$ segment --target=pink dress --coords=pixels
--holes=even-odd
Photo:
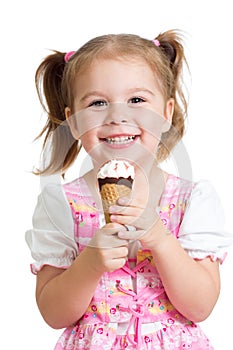
[[[123,268],[110,273],[104,273],[101,279],[89,306],[84,315],[73,325],[65,329],[56,345],[54,350],[112,350],[126,349],[131,350],[166,350],[187,349],[198,350],[213,349],[199,325],[187,319],[174,308],[167,296],[152,257],[149,250],[142,249],[138,242],[133,242],[127,262]],[[49,215],[48,225],[53,224],[47,231],[42,228],[49,211],[49,202],[44,195],[34,216],[34,229],[28,232],[26,238],[36,262],[31,266],[34,274],[45,264],[61,267],[68,267],[79,253],[83,250],[96,231],[101,225],[101,216],[98,212],[83,177],[63,186],[63,193],[70,206],[72,213],[73,236],[67,240],[69,228],[56,231],[55,219]],[[185,223],[184,215],[188,207],[192,206],[190,200],[195,184],[169,174],[159,208],[160,217],[172,234],[180,240],[181,244],[191,256],[202,259],[208,256],[213,259],[223,260],[223,253],[215,252],[214,245],[220,246],[220,240],[224,241],[223,246],[227,245],[228,238],[222,233],[212,247],[210,237],[205,237],[204,230],[208,236],[210,229],[206,227],[201,227],[198,233],[187,235],[184,231],[188,230],[189,220]],[[47,244],[49,248],[47,254],[45,241],[52,239],[56,240],[57,254],[49,252],[53,244]],[[64,251],[64,259],[58,263],[62,248]],[[193,194],[202,196],[202,187]],[[67,242],[67,247],[61,248],[66,236]],[[194,199],[193,216],[197,212]],[[209,202],[202,199],[200,201],[210,207]],[[200,242],[204,236],[203,251]],[[201,221],[205,222],[202,217],[198,217],[197,222]],[[64,216],[68,217],[68,213],[63,210]],[[213,241],[219,235],[213,234]],[[47,206],[43,213],[42,205]],[[221,228],[218,222],[216,230]],[[215,201],[212,208],[217,208]],[[69,257],[65,256],[69,250]],[[63,232],[65,237],[60,238]]]
[[[71,349],[115,350],[126,349],[150,350],[169,349],[213,349],[208,340],[201,330],[199,326],[188,320],[179,313],[169,301],[153,261],[150,251],[139,249],[136,258],[131,258],[123,268],[103,275],[89,307],[81,319],[77,321],[77,324],[66,329],[60,338],[55,348],[56,350]],[[80,180],[64,186],[72,210],[75,222],[75,236],[80,252],[86,246],[80,242],[85,241],[87,237],[91,238],[94,233],[99,227],[99,215],[91,198],[80,193],[80,185],[83,193],[87,193],[84,182]],[[187,202],[191,193],[193,184],[189,182],[183,182],[181,186],[176,186],[174,177],[172,182],[168,181],[160,206],[160,217],[173,235],[177,236]],[[126,324],[125,335],[118,331],[120,323]],[[135,267],[131,268],[129,263],[135,260]]]

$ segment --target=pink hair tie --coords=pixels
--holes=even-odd
[[[74,55],[76,51],[69,51],[71,52],[67,52],[64,57],[64,60],[67,64],[68,62],[73,55]]]
[[[160,45],[160,41],[157,39],[153,39],[152,41],[155,45],[155,46],[159,47]]]

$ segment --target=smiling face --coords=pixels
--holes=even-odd
[[[119,158],[123,157],[137,161],[137,157],[140,157],[141,150],[145,150],[151,154],[155,155],[162,133],[168,130],[171,124],[174,104],[173,100],[164,101],[159,84],[158,79],[147,63],[141,60],[114,60],[98,59],[93,62],[91,66],[77,77],[74,88],[74,103],[71,109],[66,107],[66,117],[72,133],[76,139],[80,139],[84,148],[91,156],[94,160],[98,158],[98,162],[117,157]]]

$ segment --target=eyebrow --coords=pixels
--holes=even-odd
[[[93,91],[91,91],[85,94],[80,100],[81,102],[85,101],[88,97],[93,96],[104,96],[104,95],[101,91],[95,90]]]
[[[88,92],[79,100],[82,102],[86,100],[88,98],[92,96],[100,96],[104,97],[106,95],[102,93],[103,92],[97,90],[93,90],[93,91]],[[153,96],[154,96],[154,93],[150,90],[146,88],[140,87],[136,88],[134,88],[127,90],[126,89],[126,94],[128,94],[140,92],[145,92]]]
[[[155,95],[154,92],[146,88],[140,87],[136,88],[134,88],[127,90],[127,93],[143,92],[149,93],[149,94],[153,96]]]

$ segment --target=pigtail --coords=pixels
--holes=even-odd
[[[163,134],[159,151],[158,157],[160,161],[166,159],[171,150],[178,142],[182,137],[184,133],[185,129],[185,121],[187,114],[188,103],[187,102],[185,85],[183,79],[183,72],[185,65],[188,69],[188,65],[185,57],[182,36],[180,32],[171,30],[165,32],[161,34],[156,38],[159,43],[159,50],[163,56],[165,60],[169,66],[171,75],[170,79],[167,80],[169,95],[167,98],[173,98],[175,102],[172,126],[168,132]]]
[[[160,48],[168,59],[170,64],[170,66],[176,78],[180,73],[184,62],[187,64],[184,54],[184,51],[181,34],[178,34],[178,31],[169,30],[161,34],[157,37],[160,43]]]
[[[46,57],[37,70],[35,76],[35,83],[39,99],[42,106],[47,115],[47,121],[37,139],[45,134],[42,152],[43,156],[43,168],[34,172],[38,175],[51,174],[60,171],[64,172],[73,162],[78,154],[77,149],[77,140],[74,139],[66,122],[65,113],[65,108],[67,105],[63,98],[64,94],[62,90],[62,83],[66,62],[65,64],[64,57],[66,54],[56,51],[54,53]],[[49,147],[50,160],[46,159],[47,150],[46,146]]]

